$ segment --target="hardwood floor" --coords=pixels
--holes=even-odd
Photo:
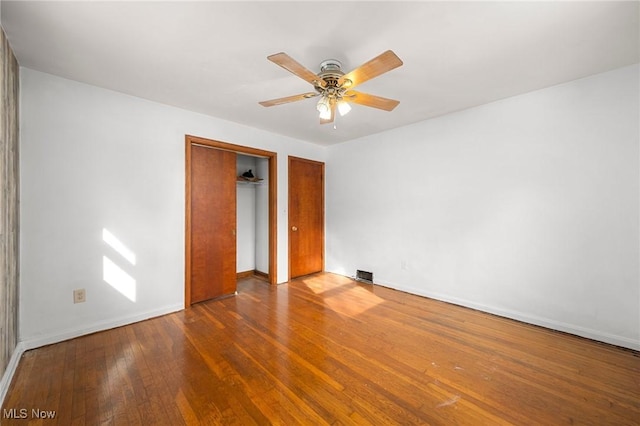
[[[188,310],[26,352],[20,362],[3,407],[1,424],[89,425],[166,424],[289,424],[429,424],[552,425],[556,424],[637,425],[640,418],[640,358],[638,353],[397,291],[359,283],[338,275],[319,274],[274,287],[254,278],[241,281],[236,297],[196,304]],[[55,413],[55,419],[44,420],[33,417],[32,409]],[[27,419],[8,419],[25,412]]]

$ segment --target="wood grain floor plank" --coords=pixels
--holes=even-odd
[[[20,362],[3,406],[3,410],[33,408],[57,411],[55,420],[1,418],[2,424],[92,425],[99,424],[129,425],[266,424],[400,425],[419,424],[446,425],[546,425],[575,424],[598,425],[637,425],[640,418],[640,354],[636,352],[382,287],[358,283],[341,276],[322,273],[274,287],[252,277],[240,282],[238,296],[200,303],[184,311],[26,352]]]

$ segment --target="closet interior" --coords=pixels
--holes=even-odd
[[[237,238],[237,273],[239,278],[253,275],[268,279],[269,267],[269,159],[241,154],[237,154]]]

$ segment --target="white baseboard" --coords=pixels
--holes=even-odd
[[[11,384],[12,379],[16,370],[20,359],[25,350],[23,344],[19,342],[13,352],[6,369],[0,380],[0,406],[2,406],[4,402],[5,397]]]
[[[555,330],[622,347],[635,350],[640,350],[640,341],[628,338],[578,326],[573,324],[569,324],[524,313],[481,304],[471,301],[450,296],[443,294],[430,292],[410,287],[403,286],[399,286],[393,283],[385,282],[376,280],[375,284],[412,294],[482,311],[503,317]]]
[[[89,334],[114,328],[130,324],[175,312],[184,309],[183,304],[176,304],[153,310],[140,313],[134,315],[117,318],[69,329],[46,335],[23,338],[21,341],[25,351],[75,338]]]

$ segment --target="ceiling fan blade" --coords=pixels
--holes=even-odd
[[[384,110],[389,111],[393,110],[400,102],[396,100],[385,98],[356,91],[351,90],[344,93],[343,97],[346,101],[355,103],[366,106]]]
[[[283,104],[298,101],[317,96],[319,95],[319,93],[313,92],[309,92],[302,94],[296,95],[265,101],[258,102],[259,104],[265,107],[269,107]]]
[[[330,107],[330,111],[331,113],[330,118],[326,119],[320,118],[320,124],[326,124],[331,123],[333,122],[335,118],[336,108],[336,104],[335,102],[331,102]]]
[[[282,52],[268,56],[267,59],[271,61],[297,76],[314,85],[318,85],[324,88],[325,83],[320,77],[305,67],[283,52]]]
[[[344,88],[352,88],[369,80],[398,67],[404,64],[393,51],[389,50],[372,59],[359,67],[344,75],[337,81],[339,85],[344,84]],[[348,84],[350,80],[352,84]]]

